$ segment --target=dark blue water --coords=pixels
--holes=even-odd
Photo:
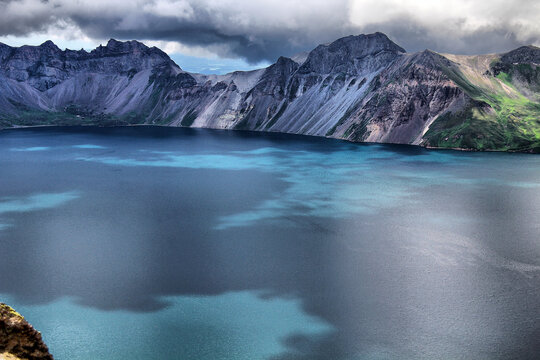
[[[200,130],[135,127],[131,128],[52,128],[0,131],[0,300],[15,306],[42,334],[57,360],[123,359],[345,359],[536,359],[540,351],[540,157],[536,155],[431,151],[409,146],[364,145],[307,137]]]

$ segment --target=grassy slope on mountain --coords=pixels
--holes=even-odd
[[[526,151],[540,152],[540,105],[538,93],[540,86],[540,66],[533,64],[512,64],[506,63],[502,67],[500,58],[494,55],[472,56],[464,56],[444,55],[458,65],[446,67],[445,71],[450,78],[464,90],[471,100],[467,106],[459,112],[448,112],[440,116],[432,125],[424,137],[424,144],[429,146],[483,150]]]

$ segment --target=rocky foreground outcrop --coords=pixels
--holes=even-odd
[[[372,142],[413,144],[431,147],[489,150],[540,152],[540,47],[525,46],[504,54],[468,56],[436,53],[428,50],[416,53],[408,53],[382,33],[342,37],[330,44],[320,45],[306,55],[291,58],[281,57],[267,68],[245,72],[239,71],[224,75],[205,75],[185,72],[162,51],[135,41],[122,42],[114,40],[89,52],[85,51],[61,50],[50,41],[38,46],[11,47],[0,43],[0,128],[21,125],[117,125],[142,124],[278,132],[324,136],[358,142]]]
[[[53,356],[49,352],[47,347],[42,340],[41,334],[30,325],[24,318],[8,305],[0,303],[0,360],[15,360],[19,359],[34,360],[53,360]]]

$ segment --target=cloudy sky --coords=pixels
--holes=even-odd
[[[381,31],[410,52],[428,48],[436,51],[466,54],[477,53],[504,52],[524,44],[540,45],[540,0],[534,0],[321,0],[80,0],[0,0],[0,41],[13,46],[25,44],[37,45],[51,38],[60,48],[91,49],[112,37],[121,40],[136,39],[163,49],[183,68],[190,71],[222,73],[238,69],[250,69],[271,63],[281,55],[290,56],[346,35]]]

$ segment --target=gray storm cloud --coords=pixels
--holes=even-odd
[[[410,52],[429,48],[439,52],[472,53],[503,52],[524,44],[538,44],[540,37],[540,2],[536,0],[490,1],[452,0],[445,1],[353,0],[319,1],[274,0],[270,1],[226,0],[106,0],[83,1],[63,0],[0,0],[0,36],[28,36],[41,33],[59,33],[66,37],[81,35],[95,39],[118,38],[175,42],[183,46],[203,48],[222,57],[243,58],[252,64],[264,60],[274,61],[279,55],[291,55],[346,35],[378,31],[383,32]]]

